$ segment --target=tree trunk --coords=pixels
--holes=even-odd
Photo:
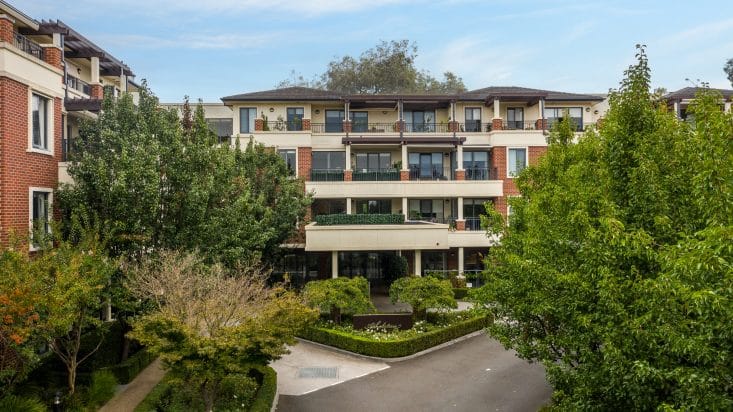
[[[331,319],[337,325],[341,323],[341,309],[335,306],[332,306],[330,311]]]
[[[73,395],[75,392],[76,369],[76,367],[77,367],[75,360],[70,362],[67,366],[67,383],[70,395]]]
[[[131,344],[131,340],[127,337],[127,333],[132,329],[129,324],[125,319],[120,319],[124,333],[123,334],[123,339],[121,353],[120,357],[122,362],[123,361],[127,360],[129,356]]]

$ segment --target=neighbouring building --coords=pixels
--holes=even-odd
[[[54,192],[58,186],[59,178],[68,180],[65,162],[69,139],[77,135],[80,118],[94,118],[99,111],[104,93],[116,94],[137,89],[130,68],[61,21],[37,21],[4,1],[0,1],[0,243],[7,244],[12,233],[22,238],[28,235],[34,222],[49,231],[48,223],[53,214]]]
[[[688,106],[695,98],[697,94],[702,88],[697,87],[687,87],[676,91],[665,94],[662,99],[677,117],[682,120],[689,121],[693,120],[692,114],[688,112]],[[720,93],[723,99],[721,103],[721,107],[725,112],[730,112],[731,110],[733,99],[733,90],[729,89],[711,89]]]

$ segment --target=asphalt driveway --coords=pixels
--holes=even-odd
[[[544,370],[541,365],[528,363],[516,357],[514,352],[505,350],[498,342],[484,335],[480,335],[414,359],[391,363],[390,367],[361,377],[298,396],[280,395],[277,410],[281,412],[294,411],[304,412],[351,411],[525,411],[536,411],[550,400],[551,390],[545,379]]]

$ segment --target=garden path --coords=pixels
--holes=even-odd
[[[138,404],[143,401],[150,391],[158,384],[165,374],[165,370],[162,367],[160,359],[156,359],[141,372],[128,384],[123,386],[123,389],[119,392],[105,405],[98,412],[132,412]]]

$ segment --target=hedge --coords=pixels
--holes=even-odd
[[[453,288],[454,298],[457,300],[467,297],[468,293],[468,288]]]
[[[328,226],[332,225],[373,224],[404,224],[404,215],[400,214],[330,214],[328,215],[317,215],[315,219],[317,225]]]
[[[260,384],[254,399],[250,408],[250,412],[270,412],[274,401],[277,390],[277,374],[275,370],[268,366],[255,366],[250,370],[250,375],[256,378]]]
[[[144,349],[143,349],[132,355],[126,360],[116,365],[101,369],[104,370],[108,370],[114,374],[120,384],[127,384],[133,379],[155,359],[155,356]]]
[[[488,315],[469,319],[441,329],[432,331],[413,338],[390,341],[376,341],[368,338],[326,328],[318,327],[308,327],[298,335],[304,339],[368,356],[387,358],[393,358],[407,356],[441,344],[484,328],[490,325],[491,319]]]

